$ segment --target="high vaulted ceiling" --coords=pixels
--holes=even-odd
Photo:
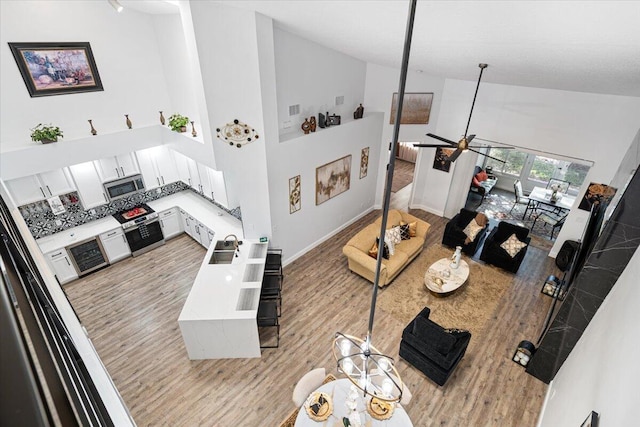
[[[640,96],[640,1],[437,1],[418,0],[409,67],[435,76],[476,81],[480,61],[490,65],[483,77],[484,82],[574,91],[631,96]],[[396,67],[400,67],[409,5],[409,0],[370,0],[348,1],[304,0],[226,0],[217,3],[256,11],[272,18],[280,28],[367,62]]]

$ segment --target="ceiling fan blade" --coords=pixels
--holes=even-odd
[[[490,148],[503,149],[515,149],[515,147],[507,146],[502,147],[504,146],[497,147],[499,146],[474,146],[472,147],[468,147],[469,149],[473,148],[477,149],[484,148],[492,149]]]
[[[439,136],[431,133],[427,133],[426,135],[431,137],[442,141],[450,144],[457,147],[458,143]]]
[[[471,135],[470,135],[466,137],[467,143],[471,143],[471,142],[475,137],[477,135],[473,134]]]
[[[452,162],[456,162],[454,161],[459,157],[463,150],[459,149],[457,149],[446,159]]]
[[[483,153],[470,148],[468,148],[470,152],[471,151],[477,153],[484,156],[495,160],[500,162],[505,163],[505,161],[489,155]]]
[[[414,147],[427,148],[445,148],[452,149],[453,147],[449,146],[451,145],[437,144],[413,144]]]

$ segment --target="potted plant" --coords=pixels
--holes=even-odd
[[[33,141],[39,141],[44,144],[53,142],[57,142],[58,137],[63,138],[63,133],[59,127],[51,125],[47,126],[41,123],[31,130],[32,131],[30,136]]]
[[[186,127],[189,121],[189,118],[176,113],[170,116],[168,120],[169,127],[174,131],[179,132],[186,132]]]

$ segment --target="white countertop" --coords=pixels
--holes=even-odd
[[[147,203],[154,211],[159,212],[176,207],[181,208],[210,229],[214,231],[221,239],[228,234],[234,234],[241,240],[243,236],[242,223],[238,219],[199,196],[190,191],[184,191],[156,200]],[[38,239],[36,241],[41,250],[45,254],[109,231],[121,227],[120,223],[111,215],[55,234]]]
[[[178,320],[181,322],[190,321],[237,319],[256,319],[258,305],[268,242],[261,243],[255,239],[246,239],[239,247],[238,257],[233,260],[231,264],[208,264],[214,251],[215,241],[211,245],[204,259]],[[242,292],[247,298],[247,309],[237,309]],[[255,254],[256,258],[249,258],[253,245],[259,245],[260,250],[253,250],[261,254]],[[249,267],[254,270],[251,279],[245,276]],[[253,291],[240,291],[243,289],[253,289]]]
[[[191,191],[187,190],[172,195],[148,202],[148,205],[157,212],[161,212],[174,207],[179,207],[216,233],[216,237],[222,238],[229,234],[235,234],[240,240],[243,236],[243,230],[241,221]]]
[[[48,236],[35,240],[43,253],[46,254],[50,252],[93,237],[108,231],[122,227],[114,217],[110,216],[94,221]]]

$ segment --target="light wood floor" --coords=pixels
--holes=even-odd
[[[139,426],[209,426],[232,427],[276,426],[294,409],[290,397],[296,380],[313,367],[325,367],[328,372],[336,373],[330,349],[335,331],[364,336],[368,320],[371,284],[348,270],[341,248],[352,235],[380,214],[373,212],[286,267],[280,349],[265,350],[261,359],[189,361],[178,328],[177,319],[205,251],[185,234],[171,241],[164,246],[134,259],[128,259],[65,286],[65,291],[94,342],[96,348]],[[539,292],[542,282],[555,268],[543,250],[530,247],[522,267],[495,310],[491,324],[481,333],[473,336],[466,355],[446,385],[440,388],[400,358],[396,365],[413,394],[413,399],[406,409],[416,427],[439,425],[458,426],[535,426],[547,386],[530,376],[509,359],[520,339],[536,340],[551,300]],[[403,324],[378,308],[373,332],[374,344],[382,351],[397,358]],[[433,224],[426,245],[439,244],[446,220],[417,210],[411,212]]]

